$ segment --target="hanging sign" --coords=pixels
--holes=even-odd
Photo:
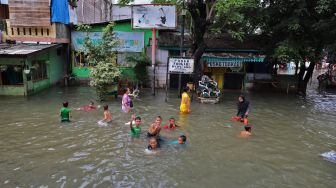
[[[227,68],[236,67],[242,67],[242,62],[230,62],[221,61],[217,62],[208,62],[207,65],[209,67],[229,67]]]
[[[193,72],[194,68],[194,59],[182,58],[169,58],[169,67],[168,71],[172,73],[182,73],[189,74]]]

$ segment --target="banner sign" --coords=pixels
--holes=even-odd
[[[242,62],[222,62],[218,61],[220,62],[207,62],[207,66],[210,67],[229,67],[227,68],[234,67],[242,67]]]
[[[133,5],[132,8],[132,22],[133,28],[144,28],[149,29],[153,28],[160,29],[175,29],[176,27],[176,6],[174,5]]]
[[[118,52],[142,52],[144,47],[144,32],[127,32],[115,31],[115,36],[119,42],[114,50]],[[72,44],[73,48],[77,51],[84,51],[84,40],[87,35],[87,33],[90,39],[93,44],[98,44],[102,42],[102,37],[103,33],[101,32],[87,32],[73,31],[71,34],[72,40]]]
[[[169,58],[169,64],[168,71],[172,73],[184,73],[189,74],[193,72],[194,68],[194,59],[180,58]]]

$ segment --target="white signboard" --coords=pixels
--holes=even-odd
[[[207,65],[209,67],[229,67],[227,68],[236,67],[242,67],[242,62],[208,62]]]
[[[176,6],[174,5],[133,5],[132,8],[132,22],[133,28],[146,28],[148,29],[152,28],[161,29],[175,29],[176,27]]]
[[[0,0],[0,4],[8,4],[8,0]]]
[[[193,72],[194,68],[194,59],[178,58],[170,58],[169,61],[169,72],[180,73],[184,73],[189,74]]]

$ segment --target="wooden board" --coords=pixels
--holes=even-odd
[[[77,18],[79,23],[88,24],[105,22],[112,21],[111,3],[109,1],[103,0],[86,0],[84,1],[82,0],[77,2],[78,7],[76,8]]]
[[[12,27],[24,26],[27,27],[36,26],[43,27],[47,27],[51,25],[50,18],[50,1],[48,0],[13,0],[9,1],[9,6],[10,22]]]

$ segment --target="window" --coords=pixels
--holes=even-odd
[[[77,67],[88,67],[90,66],[87,60],[87,55],[86,55],[82,52],[74,52],[74,66]]]
[[[4,4],[0,4],[0,19],[9,19],[9,9],[8,5]]]
[[[0,85],[23,85],[23,79],[22,66],[18,65],[0,65]]]
[[[45,61],[33,61],[32,65],[31,69],[32,67],[32,77],[33,81],[37,81],[41,80],[46,79],[48,78],[47,71],[47,65]]]

